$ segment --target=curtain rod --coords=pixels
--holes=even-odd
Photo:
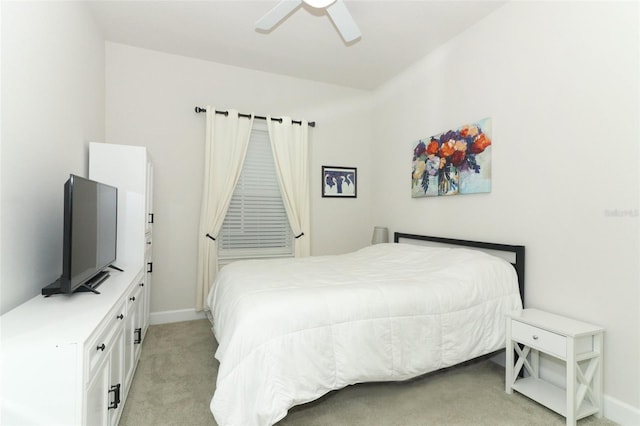
[[[202,108],[197,106],[196,105],[195,110],[196,113],[202,113],[207,111],[206,108]],[[218,114],[222,114],[226,116],[228,115],[228,111],[220,111],[216,110],[215,113]],[[238,115],[241,117],[250,118],[252,114],[247,114],[239,113]],[[254,115],[254,119],[259,119],[266,120],[268,117]],[[315,122],[312,121],[307,123],[309,127],[315,127]],[[281,123],[283,118],[271,118],[271,120],[277,121]],[[302,123],[301,121],[297,121],[293,120],[292,123],[301,125]]]

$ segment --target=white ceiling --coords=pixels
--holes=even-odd
[[[396,75],[500,6],[507,1],[423,0],[344,0],[362,34],[361,39],[346,45],[324,11],[311,8],[304,4],[267,34],[254,29],[254,23],[277,4],[278,0],[247,1],[243,0],[175,1],[104,1],[88,2],[97,23],[103,30],[107,40],[144,48],[258,70],[363,89],[373,89]]]

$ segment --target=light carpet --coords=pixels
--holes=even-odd
[[[316,401],[293,408],[277,426],[348,426],[370,425],[393,426],[452,425],[528,425],[532,426],[565,425],[565,418],[519,394],[507,395],[504,391],[504,368],[487,360],[426,375],[408,382],[368,383],[351,386],[328,394]],[[217,346],[207,320],[194,321],[150,326],[143,344],[142,353],[120,422],[121,426],[167,425],[217,425],[208,406],[214,391],[218,364],[213,355]],[[591,416],[577,422],[581,426],[611,426],[616,424],[606,419]]]

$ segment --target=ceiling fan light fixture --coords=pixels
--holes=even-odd
[[[346,43],[350,43],[361,37],[360,30],[348,10],[343,0],[281,0],[274,8],[256,22],[255,26],[258,31],[270,31],[277,25],[297,9],[303,2],[314,8],[325,9],[331,20]]]
[[[314,8],[315,8],[319,9],[328,7],[330,5],[336,1],[337,0],[303,0],[304,2],[305,3]]]

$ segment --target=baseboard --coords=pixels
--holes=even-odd
[[[170,311],[154,312],[150,313],[150,324],[153,325],[170,323],[188,321],[198,320],[207,318],[204,311],[197,312],[195,309],[186,309],[182,310],[176,310]]]
[[[604,414],[606,418],[615,422],[623,426],[627,426],[640,425],[640,409],[623,402],[615,398],[605,395],[604,398]]]

